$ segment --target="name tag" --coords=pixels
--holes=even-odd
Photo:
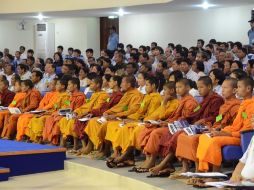
[[[196,107],[193,111],[196,112],[200,110],[201,106],[200,105]]]
[[[223,117],[222,114],[219,114],[216,118],[216,122],[217,122],[221,121]]]
[[[242,116],[245,121],[248,117],[246,113],[247,112],[242,112]]]

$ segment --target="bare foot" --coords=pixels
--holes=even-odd
[[[150,169],[149,171],[153,174],[159,174],[159,172],[163,170],[164,168],[165,170],[165,166],[160,163],[160,164],[155,166],[151,168]]]

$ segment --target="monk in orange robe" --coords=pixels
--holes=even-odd
[[[147,117],[160,107],[161,103],[161,95],[157,92],[158,84],[155,78],[149,77],[151,78],[146,78],[146,94],[143,100],[140,105],[140,108],[134,113],[128,116],[125,120],[117,122],[109,122],[107,126],[107,133],[111,132],[116,133],[110,139],[106,138],[107,140],[111,141],[114,152],[114,159],[110,164],[115,166],[126,163],[127,160],[129,164],[130,165],[134,163],[134,150],[136,146],[135,141],[135,133],[139,133],[141,126],[139,126],[141,120],[145,119]],[[117,128],[117,131],[114,129]]]
[[[212,80],[206,76],[200,78],[197,83],[199,94],[203,97],[203,101],[201,103],[194,111],[190,116],[185,118],[189,124],[200,125],[211,127],[215,121],[216,116],[218,116],[220,107],[224,102],[223,98],[216,93],[213,92]],[[200,135],[188,136],[183,130],[176,133],[171,137],[166,140],[167,141],[162,142],[163,150],[162,148],[162,153],[165,158],[159,165],[153,168],[152,172],[156,174],[161,173],[167,164],[168,164],[175,154],[178,143],[178,138],[181,136],[182,141],[185,141],[185,146],[184,150],[190,155],[195,155],[197,148],[198,140]],[[187,143],[188,148],[185,147]],[[180,149],[181,151],[184,148]],[[175,175],[178,176],[178,174]]]
[[[57,93],[56,96],[53,96],[50,102],[47,106],[47,112],[45,113],[35,115],[30,121],[28,125],[26,132],[25,130],[25,134],[31,142],[42,143],[42,137],[43,131],[45,124],[45,120],[50,117],[54,114],[60,109],[64,109],[69,108],[70,104],[70,100],[69,102],[70,96],[68,92],[66,92],[66,91],[68,84],[69,77],[65,78],[59,79],[57,79],[56,88]]]
[[[15,83],[14,89],[16,94],[15,95],[13,101],[11,103],[8,107],[15,107],[20,108],[22,104],[22,102],[26,95],[26,93],[22,92],[21,91],[21,81],[19,80],[18,79]],[[8,120],[9,116],[11,115],[9,111],[8,110],[4,110],[0,112],[0,135],[2,132],[3,128],[5,124]]]
[[[98,134],[104,133],[101,131],[103,128],[97,125],[93,125],[93,122],[98,122],[95,120],[99,119],[98,117],[102,116],[104,112],[119,103],[123,95],[121,91],[120,92],[120,87],[122,79],[122,77],[118,76],[112,76],[110,79],[109,86],[113,91],[109,98],[107,100],[101,107],[96,109],[92,109],[90,114],[91,114],[93,118],[87,124],[83,122],[79,122],[75,123],[75,125],[80,124],[78,125],[86,124],[85,131],[84,131],[88,138],[87,148],[86,146],[86,150],[89,154],[89,148],[90,150],[94,147],[100,150],[94,156],[94,158],[101,158],[105,156],[109,156],[110,154],[110,150],[108,146],[106,146],[102,141],[101,143]]]
[[[201,135],[199,141],[199,145],[197,151],[197,157],[199,162],[198,169],[201,171],[209,171],[209,165],[213,166],[212,168],[215,173],[220,170],[222,159],[222,155],[221,150],[223,146],[230,145],[240,145],[240,132],[243,131],[248,130],[252,128],[251,123],[251,119],[254,113],[254,98],[252,98],[252,93],[254,85],[253,79],[249,78],[243,78],[238,81],[238,87],[237,92],[238,96],[244,99],[239,108],[238,114],[235,109],[235,114],[237,113],[236,117],[230,120],[234,119],[233,124],[226,126],[219,131],[217,130],[212,130],[209,136],[205,135]],[[222,94],[227,89],[223,89],[224,86],[222,86]],[[234,110],[228,110],[228,113],[232,112]]]
[[[19,108],[22,113],[28,112],[36,109],[39,105],[40,99],[41,101],[41,96],[39,91],[33,88],[33,84],[31,80],[25,80],[21,82],[21,86],[22,92],[26,93],[26,95],[22,102],[22,104],[20,108]],[[5,125],[1,136],[6,139],[8,139],[13,138],[16,132],[17,128],[17,124],[18,118],[22,115],[20,114],[12,114],[9,119],[7,123]]]
[[[47,118],[45,122],[45,126],[43,132],[43,141],[51,142],[51,143],[56,145],[59,143],[60,133],[61,135],[60,129],[59,122],[62,118],[64,118],[56,113],[52,116],[48,118]],[[74,110],[82,106],[84,103],[86,99],[86,98],[83,92],[80,92],[80,82],[78,78],[73,78],[68,81],[68,86],[67,88],[68,90],[71,94],[70,102],[70,106],[71,110]]]
[[[57,80],[55,79],[51,81],[49,85],[50,92],[47,92],[40,102],[39,107],[36,109],[39,110],[45,110],[43,111],[49,110],[52,106],[52,104],[50,102],[57,98],[59,94],[60,93],[56,91],[56,84]],[[27,129],[28,125],[30,121],[35,115],[36,114],[27,113],[26,114],[22,114],[19,118],[17,124],[17,131],[16,140],[19,141],[23,139]]]
[[[177,94],[180,98],[179,106],[170,115],[167,119],[166,121],[161,121],[159,125],[153,127],[156,127],[150,134],[149,138],[146,140],[144,140],[140,138],[141,147],[144,151],[146,155],[146,161],[140,166],[142,167],[137,168],[139,172],[146,172],[151,168],[155,166],[156,159],[160,152],[161,146],[163,145],[162,140],[162,139],[166,139],[172,137],[172,136],[169,131],[168,126],[168,122],[171,122],[170,123],[179,119],[183,119],[191,115],[198,104],[196,100],[190,95],[189,96],[190,85],[188,80],[186,79],[180,79],[176,84],[176,92]]]
[[[74,137],[74,146],[72,150],[70,152],[75,153],[78,147],[78,142],[80,138],[82,145],[84,148],[86,143],[85,141],[84,132],[84,127],[87,126],[83,124],[81,125],[75,125],[75,122],[83,117],[90,118],[92,109],[96,109],[101,108],[101,107],[106,101],[109,97],[109,96],[106,92],[101,90],[102,84],[103,82],[101,77],[97,76],[98,77],[94,77],[91,81],[90,88],[93,92],[91,98],[82,105],[74,110],[73,111],[73,118],[69,119],[65,117],[63,118],[59,121],[59,125],[62,137],[61,138],[61,145],[65,146],[66,136],[70,136]]]

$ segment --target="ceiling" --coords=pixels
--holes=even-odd
[[[85,9],[78,10],[56,11],[51,11],[47,12],[39,11],[45,16],[49,19],[59,18],[82,17],[103,17],[105,16],[116,15],[116,13],[119,9],[119,7],[123,8],[127,14],[134,14],[157,13],[166,12],[183,11],[187,11],[198,10],[203,9],[194,5],[202,4],[204,0],[171,0],[173,1],[165,0],[146,0],[136,1],[132,0],[131,2],[136,2],[136,6],[130,3],[125,4],[126,6],[115,4],[109,4],[112,5],[118,5],[112,8],[96,8],[94,9],[90,7]],[[214,9],[218,8],[240,6],[249,5],[253,4],[253,9],[254,7],[253,0],[208,0],[210,4],[217,5],[209,9]],[[5,14],[1,14],[2,6],[4,4],[1,4],[0,9],[0,19],[37,19],[34,17],[38,15],[38,11],[29,13],[19,13]],[[92,0],[95,1],[110,1],[108,0]],[[15,0],[4,0],[6,1],[12,2]],[[143,5],[137,5],[137,3],[141,3]],[[39,1],[43,2],[48,1],[47,0]],[[50,1],[57,1],[59,0],[48,0]],[[67,0],[64,0],[64,3],[67,2]],[[112,2],[115,0],[109,0]],[[100,5],[98,3],[97,7]],[[63,4],[63,1],[60,2]],[[119,0],[116,2],[120,2]],[[85,1],[87,0],[80,0]]]

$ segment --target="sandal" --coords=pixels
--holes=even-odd
[[[109,161],[110,160],[106,161],[106,164],[108,168],[116,168],[117,166],[117,164],[113,161],[115,160]]]
[[[160,171],[156,174],[152,173],[148,176],[147,175],[148,178],[161,177],[161,178],[164,177],[169,177],[170,176],[172,172],[172,168],[167,168],[165,169]]]
[[[135,161],[133,160],[125,160],[127,161],[120,162],[116,164],[116,167],[119,168],[126,167],[135,166]]]
[[[150,169],[146,168],[145,168],[139,167],[141,168],[137,168],[136,173],[145,173],[149,172]]]
[[[133,167],[132,169],[128,170],[128,172],[135,172],[142,167],[135,167],[137,166]]]

